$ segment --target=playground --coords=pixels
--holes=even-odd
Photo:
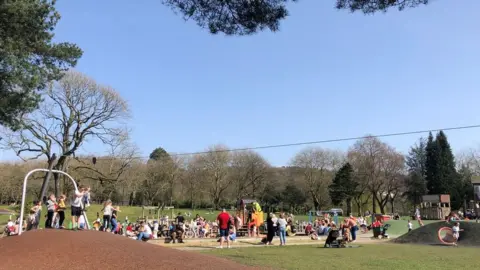
[[[447,220],[421,220],[420,215],[414,225],[408,223],[411,218],[406,217],[395,220],[390,216],[382,215],[372,216],[372,224],[358,232],[357,239],[345,240],[345,232],[339,234],[336,224],[348,231],[349,222],[357,218],[335,216],[336,220],[326,222],[331,226],[325,235],[311,235],[304,225],[331,219],[328,214],[321,217],[303,216],[288,216],[286,246],[281,246],[276,235],[268,246],[262,228],[265,217],[260,205],[255,200],[245,199],[238,202],[236,207],[227,212],[231,222],[235,218],[239,223],[233,222],[229,224],[239,235],[227,249],[218,249],[218,232],[213,228],[203,237],[194,235],[185,238],[179,243],[171,242],[177,237],[168,235],[142,238],[142,229],[130,236],[124,232],[106,228],[94,230],[89,221],[98,220],[101,213],[106,206],[92,205],[81,210],[87,224],[85,229],[77,231],[70,223],[66,229],[47,229],[39,228],[22,232],[24,211],[22,206],[16,234],[0,239],[0,262],[0,269],[50,269],[53,265],[57,268],[82,269],[88,268],[95,269],[106,263],[110,269],[156,269],[159,265],[174,269],[305,269],[322,267],[327,268],[383,269],[391,267],[402,269],[458,269],[458,267],[480,267],[480,262],[470,259],[476,257],[480,243],[480,223],[463,219],[460,223],[457,213],[444,214],[441,210],[438,215]],[[150,222],[167,219],[166,225],[177,223],[172,231],[177,232],[183,223],[197,224],[203,220],[217,220],[218,211],[147,207],[122,207],[117,209],[120,215],[119,222],[123,219],[128,223],[136,222],[143,226],[152,226]],[[428,209],[442,209],[446,207],[441,201],[448,197],[438,196],[441,205],[435,205],[436,197],[426,198],[431,202],[422,209],[429,215]],[[2,220],[7,215],[11,224],[12,207],[4,206],[2,210]],[[461,235],[458,241],[454,238],[455,226],[461,227]],[[455,260],[455,264],[445,264],[446,257]],[[69,255],[61,256],[67,250]],[[21,205],[25,204],[25,195]],[[283,212],[279,218],[285,218]],[[177,220],[182,216],[182,222]],[[189,230],[187,225],[183,230]]]

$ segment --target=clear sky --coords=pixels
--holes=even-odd
[[[157,0],[132,1],[94,0],[70,1],[64,0],[57,3],[62,17],[56,32],[58,40],[76,42],[85,52],[77,68],[98,81],[113,86],[128,100],[132,111],[133,138],[145,156],[160,145],[170,152],[195,152],[217,143],[223,143],[233,148],[279,144],[357,136],[479,124],[480,72],[480,35],[478,20],[480,0],[455,1],[437,0],[427,6],[400,12],[393,10],[387,13],[370,16],[334,10],[334,0],[304,1],[290,5],[290,17],[282,22],[280,33],[265,32],[249,37],[212,36],[193,22],[185,22]],[[479,146],[480,129],[446,132],[454,150]],[[301,147],[292,147],[259,151],[274,165],[285,165]],[[384,139],[403,153],[416,141],[419,135]],[[86,144],[82,149],[87,153],[101,154],[100,145]],[[321,146],[346,150],[353,142],[322,144]],[[2,160],[15,158],[11,153],[2,153]]]

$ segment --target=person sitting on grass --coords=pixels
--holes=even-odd
[[[137,240],[141,240],[139,241],[146,239],[150,239],[150,238],[152,234],[151,228],[143,221],[140,222],[139,232],[137,236]]]
[[[135,236],[135,234],[133,230],[133,226],[132,223],[129,223],[127,227],[126,226],[125,234],[127,237],[131,237]]]

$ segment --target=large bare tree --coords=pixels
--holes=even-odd
[[[372,203],[373,211],[375,211],[378,205],[383,214],[385,211],[385,206],[389,198],[399,190],[399,186],[402,181],[399,177],[403,171],[404,161],[402,156],[388,145],[375,137],[369,136],[356,142],[349,151],[348,158],[354,169],[357,178],[361,186],[367,189],[370,193],[372,197]]]
[[[96,139],[104,143],[110,143],[114,137],[122,133],[123,127],[122,120],[126,119],[129,115],[127,103],[113,88],[99,84],[87,76],[75,71],[67,71],[60,81],[53,82],[50,87],[42,96],[44,100],[37,111],[24,117],[19,131],[5,134],[5,142],[9,148],[14,150],[17,155],[24,160],[46,157],[50,168],[65,171],[67,164],[67,159],[75,154],[86,141]],[[55,183],[54,188],[57,195],[59,191],[58,175],[54,175]],[[44,179],[43,192],[48,185],[48,175]]]
[[[219,207],[222,199],[224,198],[225,192],[230,186],[232,183],[232,178],[228,175],[232,160],[231,154],[226,146],[220,145],[214,145],[216,146],[209,147],[207,152],[198,156],[198,165],[202,170],[201,174],[203,177],[203,185],[208,191],[210,197],[215,208]]]
[[[253,151],[250,150],[246,151],[241,151],[233,153],[232,155],[231,176],[235,184],[236,199],[239,200],[245,197],[251,197],[255,199],[264,186],[267,178],[268,172],[270,166],[266,160],[260,155]]]
[[[341,167],[344,160],[343,155],[339,152],[316,147],[317,148],[307,148],[298,153],[293,159],[291,163],[295,170],[302,178],[305,191],[309,194],[313,202],[315,209],[320,209],[329,204],[330,200],[328,193],[328,188],[336,171]]]
[[[115,184],[123,180],[122,177],[134,161],[139,159],[139,152],[135,144],[131,143],[128,131],[125,130],[116,134],[117,135],[112,137],[106,142],[107,150],[106,155],[102,155],[101,157],[80,157],[76,156],[70,167],[84,178],[97,181],[102,185],[107,184]]]

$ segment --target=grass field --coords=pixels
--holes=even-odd
[[[193,219],[197,213],[208,220],[214,220],[219,212],[202,209],[192,211],[191,209],[174,209],[172,210],[164,210],[160,215],[168,215],[169,217],[176,216],[178,212],[183,214],[187,213],[191,213]],[[123,222],[127,216],[129,220],[135,220],[142,216],[142,207],[121,206],[121,211],[118,216],[120,221]],[[394,220],[387,222],[392,225],[388,231],[390,235],[398,236],[407,232],[407,222],[408,218],[396,221]],[[102,216],[102,205],[91,205],[87,211],[87,215],[89,222],[95,221],[97,212]],[[0,225],[3,225],[7,223],[9,216],[7,215],[0,215]],[[301,221],[308,221],[308,215],[296,215],[294,219]],[[144,214],[150,218],[156,217],[155,211],[149,212],[149,210],[145,210]],[[67,226],[70,219],[70,210],[67,209],[66,224]],[[0,205],[0,209],[12,209],[12,208],[4,205]],[[414,228],[418,226],[416,222],[414,222]],[[423,221],[426,224],[433,221]],[[232,215],[235,211],[231,211]],[[47,210],[44,207],[43,211]],[[342,219],[340,216],[340,222]]]
[[[392,244],[367,244],[357,248],[333,249],[326,249],[319,246],[297,246],[275,247],[224,249],[204,252],[229,259],[248,265],[271,267],[275,269],[351,269],[359,270],[366,269],[370,270],[375,269],[456,269],[480,269],[480,260],[475,259],[478,254],[478,248],[463,248]]]

